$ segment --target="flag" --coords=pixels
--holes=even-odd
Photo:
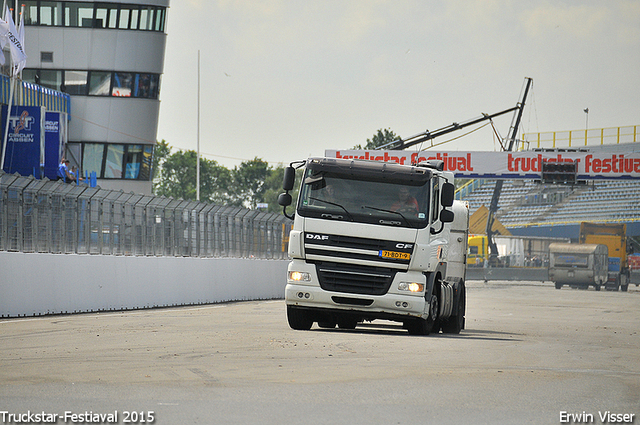
[[[7,40],[9,44],[14,66],[14,75],[17,75],[16,69],[20,67],[20,69],[24,68],[27,59],[22,42],[21,42],[8,6],[7,6],[5,14],[5,18],[8,25]]]
[[[0,65],[4,65],[5,63],[4,52],[2,51],[7,43],[8,41],[9,24],[1,18],[0,19]]]
[[[25,41],[24,18],[24,4],[23,6],[23,10],[20,14],[20,21],[18,31],[18,38],[19,42],[22,47],[22,50],[24,54],[24,60],[14,64],[15,68],[15,74],[19,73],[23,70],[26,65],[26,59],[27,57],[25,51]]]

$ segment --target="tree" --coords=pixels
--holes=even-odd
[[[392,142],[401,140],[401,137],[397,135],[390,129],[379,129],[375,135],[371,139],[367,139],[367,142],[364,148],[359,144],[352,149],[361,150],[363,149],[368,150],[372,150]]]
[[[284,172],[284,166],[273,168],[265,161],[257,157],[252,160],[243,162],[232,170],[220,165],[215,161],[200,157],[200,197],[202,201],[255,209],[258,203],[268,203],[268,212],[281,213],[282,209],[277,202],[278,195],[283,192],[282,183]],[[156,144],[154,159],[154,174],[153,187],[155,195],[192,200],[196,200],[196,159],[197,155],[195,151],[178,151],[171,154],[171,146],[163,139]],[[297,182],[301,177],[301,170],[297,171]],[[297,189],[290,193],[296,199]]]
[[[154,195],[193,200],[196,199],[196,165],[197,153],[193,150],[188,151],[178,151],[169,155],[164,151],[164,158],[159,163],[159,171],[154,182]],[[226,204],[229,200],[229,190],[232,180],[231,172],[226,168],[215,161],[200,157],[200,200]],[[170,146],[168,144],[160,149],[164,149]]]
[[[157,142],[154,149],[152,165],[152,179],[155,187],[157,177],[159,176],[160,170],[161,165],[171,153],[171,148],[169,144],[164,139],[159,142]]]
[[[239,167],[235,167],[232,173],[233,177],[232,196],[231,202],[233,205],[242,206],[250,208],[256,208],[257,203],[262,202],[264,194],[266,189],[265,182],[270,172],[270,167],[268,163],[256,157],[253,160],[242,162]]]

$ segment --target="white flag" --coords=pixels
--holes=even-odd
[[[9,24],[1,18],[0,19],[0,49],[3,49],[6,44],[7,44],[8,40]]]
[[[26,65],[26,58],[27,58],[25,50],[25,41],[24,18],[24,4],[23,6],[23,10],[20,17],[20,22],[18,30],[18,41],[22,47],[22,51],[24,54],[24,60],[14,64],[15,70],[16,75],[22,71]]]
[[[3,50],[8,41],[9,24],[1,18],[0,19],[0,66],[5,64],[5,59]]]
[[[26,64],[27,57],[24,51],[24,48],[22,44],[19,39],[19,36],[9,9],[7,5],[5,16],[6,17],[9,28],[7,35],[8,42],[10,47],[12,59],[15,67]]]

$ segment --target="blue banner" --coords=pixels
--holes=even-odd
[[[63,136],[63,127],[64,123],[63,118],[64,114],[59,112],[46,112],[45,115],[44,133],[45,141],[45,147],[44,176],[52,180],[57,180],[57,171],[62,155],[64,143]]]
[[[5,172],[12,174],[16,172],[23,176],[33,175],[38,178],[42,177],[41,164],[44,164],[44,108],[38,107],[12,106],[11,113],[9,120],[9,130],[7,136],[7,143],[3,168]],[[2,133],[4,137],[7,113],[7,106],[3,104],[2,113]]]

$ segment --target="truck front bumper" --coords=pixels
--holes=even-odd
[[[382,296],[375,296],[326,291],[319,287],[288,283],[285,290],[285,300],[286,304],[308,309],[315,309],[338,313],[351,313],[364,319],[377,319],[400,320],[412,317],[424,317],[426,305],[424,297],[389,293]]]

